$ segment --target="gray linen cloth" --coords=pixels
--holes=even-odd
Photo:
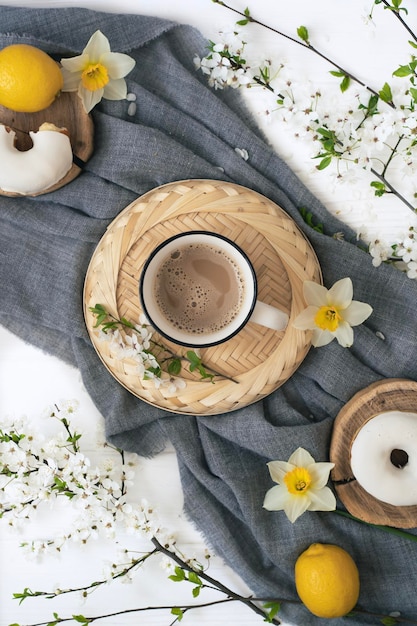
[[[271,460],[286,460],[299,445],[307,449],[317,461],[327,461],[333,421],[341,407],[358,391],[377,380],[392,376],[417,380],[416,339],[417,282],[387,266],[374,269],[369,256],[357,245],[354,233],[330,215],[266,143],[235,91],[212,91],[193,64],[194,54],[204,55],[206,42],[195,29],[154,18],[108,14],[81,9],[20,9],[0,6],[0,47],[16,42],[35,44],[58,58],[79,54],[94,31],[99,28],[110,40],[112,50],[131,54],[138,63],[128,78],[128,89],[137,95],[137,115],[127,116],[127,103],[103,101],[94,109],[95,151],[80,177],[56,192],[34,198],[0,198],[0,245],[1,323],[16,335],[79,368],[87,390],[105,419],[108,437],[113,443],[144,456],[154,456],[170,440],[177,451],[187,515],[204,534],[208,542],[242,577],[257,596],[296,599],[293,572],[296,557],[312,542],[335,543],[349,551],[359,566],[361,581],[360,607],[383,614],[400,610],[404,617],[416,619],[417,548],[414,543],[330,512],[307,512],[291,525],[283,512],[267,512],[262,506],[265,493],[272,485],[266,463]],[[348,275],[354,283],[354,298],[370,303],[375,310],[365,324],[356,328],[353,348],[343,349],[335,341],[326,347],[311,350],[299,369],[286,384],[263,401],[227,415],[197,417],[169,414],[140,401],[119,385],[103,367],[88,338],[82,313],[82,290],[87,266],[97,244],[111,220],[136,197],[163,183],[188,178],[210,178],[236,182],[264,194],[284,208],[305,232],[316,250],[327,286]],[[313,616],[301,605],[284,603],[280,615],[292,624],[313,626],[326,622]],[[300,217],[299,207],[307,207],[324,226],[324,235],[310,229]],[[355,625],[380,622],[357,614],[353,617],[336,619],[331,623]],[[250,158],[245,162],[235,151],[236,147],[247,149]],[[343,242],[332,237],[338,230],[346,234]]]

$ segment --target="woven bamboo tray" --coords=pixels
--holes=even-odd
[[[46,189],[35,194],[27,194],[34,196],[46,194],[62,187],[76,178],[82,171],[81,165],[91,157],[93,149],[94,128],[92,118],[85,111],[81,100],[75,92],[63,92],[49,107],[35,113],[28,113],[16,112],[0,105],[0,123],[10,127],[16,132],[16,147],[23,151],[32,148],[32,141],[29,135],[29,131],[35,131],[45,122],[53,123],[58,127],[65,127],[68,131],[74,158],[74,162],[70,170],[60,181]],[[18,193],[4,191],[0,189],[0,195],[14,197],[23,195]]]
[[[86,276],[84,294],[84,311],[87,328],[96,351],[107,368],[118,381],[136,396],[149,403],[173,412],[191,414],[217,414],[235,410],[265,397],[285,382],[300,364],[310,347],[311,334],[292,328],[292,321],[305,306],[302,290],[304,280],[321,281],[320,267],[313,249],[293,220],[278,206],[263,196],[242,186],[215,180],[187,180],[168,184],[150,191],[133,202],[112,222],[93,255]],[[234,241],[246,252],[253,264],[258,280],[258,299],[287,311],[290,317],[287,330],[279,332],[250,323],[232,339],[220,345],[201,350],[200,354],[205,365],[234,379],[216,378],[213,384],[184,368],[180,376],[188,382],[185,388],[172,394],[164,388],[156,389],[152,382],[139,378],[134,361],[114,358],[107,342],[100,341],[94,328],[95,318],[88,308],[101,304],[116,318],[124,317],[136,323],[141,312],[138,290],[139,277],[146,258],[157,245],[172,235],[189,230],[204,230],[218,232]],[[160,340],[181,355],[185,349]]]
[[[413,381],[404,379],[386,379],[375,383],[357,393],[341,410],[335,420],[330,449],[330,461],[336,464],[330,475],[335,484],[337,495],[351,514],[369,523],[391,526],[401,528],[412,528],[417,526],[417,505],[403,506],[396,506],[382,501],[367,492],[356,479],[350,466],[351,448],[357,434],[369,420],[381,413],[393,410],[408,412],[415,412],[417,401],[417,383]]]

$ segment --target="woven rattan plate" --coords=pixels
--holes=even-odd
[[[293,328],[291,322],[305,306],[302,294],[302,285],[305,280],[321,281],[321,271],[313,249],[293,220],[278,206],[263,196],[242,186],[215,180],[187,180],[167,184],[150,191],[133,202],[112,222],[93,255],[86,276],[84,294],[84,311],[87,328],[96,351],[107,368],[120,383],[140,399],[169,411],[190,414],[218,414],[238,409],[265,397],[285,382],[301,363],[310,347],[310,334]],[[231,378],[216,377],[214,384],[183,368],[181,375],[187,382],[186,387],[173,393],[164,387],[156,389],[152,381],[144,381],[138,374],[135,362],[127,358],[122,360],[111,353],[109,343],[99,339],[90,307],[100,304],[118,318],[124,317],[136,323],[141,312],[138,290],[139,277],[146,258],[157,245],[176,233],[191,230],[206,230],[220,233],[236,242],[250,258],[257,274],[259,299],[285,310],[290,316],[287,330],[278,332],[250,323],[236,336],[223,344],[202,350],[200,354],[204,364]],[[177,353],[184,354],[184,348],[169,344]]]

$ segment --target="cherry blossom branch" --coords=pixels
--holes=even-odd
[[[237,594],[220,582],[214,579],[203,571],[198,572],[198,577],[207,582],[214,588],[224,593],[231,599],[240,601],[257,614],[265,618],[265,611],[261,609],[254,603],[252,598],[246,598]],[[172,559],[182,568],[190,572],[195,572],[195,570],[184,562],[181,558],[167,549],[153,536],[152,542],[160,552],[168,556]],[[271,619],[269,623],[276,624],[281,624],[280,620]]]
[[[379,96],[378,92],[366,84],[348,70],[343,67],[323,53],[319,49],[312,45],[307,36],[305,37],[301,36],[299,40],[253,17],[248,10],[243,12],[227,4],[222,0],[212,0],[213,3],[218,4],[244,18],[242,23],[247,22],[253,23],[266,29],[297,45],[307,49],[337,69],[338,72],[345,77],[354,81],[361,86],[365,88],[371,93],[376,96]],[[389,106],[394,107],[393,103],[387,103]]]
[[[386,82],[381,90],[377,91],[367,85],[351,72],[337,63],[310,43],[307,27],[301,26],[297,29],[298,39],[270,26],[252,16],[248,7],[243,11],[234,8],[222,0],[212,0],[215,4],[219,4],[243,18],[236,25],[244,26],[249,23],[256,24],[288,40],[293,43],[306,48],[334,67],[337,71],[330,71],[332,75],[341,78],[340,88],[342,92],[346,91],[351,80],[364,88],[371,94],[367,105],[360,104],[359,109],[365,112],[361,125],[367,119],[379,113],[377,106],[380,100],[393,110],[398,108],[394,102],[390,85]],[[369,171],[379,180],[371,182],[377,196],[381,196],[389,192],[415,214],[417,210],[416,205],[405,197],[387,178],[388,170],[394,157],[399,154],[399,148],[404,138],[404,134],[399,134],[394,147],[388,147],[390,151],[386,162],[382,162],[382,172],[368,165]],[[321,127],[317,128],[316,137],[321,144],[323,148],[315,158],[319,158],[318,170],[324,169],[331,163],[333,158],[339,161],[345,159],[350,152],[350,147],[343,148],[343,143],[339,141],[337,134],[324,123]],[[410,111],[413,111],[417,101],[417,90],[414,86],[417,75],[417,61],[413,56],[411,62],[407,65],[401,66],[392,74],[399,77],[408,77],[410,81],[410,87],[408,92],[411,98]],[[383,4],[385,8],[390,10],[416,42],[417,38],[401,16],[401,11],[407,13],[406,9],[401,6],[403,0],[392,0],[392,5],[386,0],[375,0],[374,5]],[[220,51],[220,55],[225,57],[234,69],[246,70],[246,62],[238,56],[234,56],[226,47],[224,51]],[[255,77],[254,81],[275,93],[269,82],[265,77],[261,68],[261,77]],[[284,97],[280,94],[276,94],[279,98],[277,103],[284,103]],[[219,48],[211,46],[210,50],[219,52]],[[414,148],[414,140],[408,149]],[[413,47],[417,47],[415,43],[409,42]]]
[[[406,9],[401,7],[402,0],[395,0],[391,6],[387,0],[375,0],[375,5],[380,4],[385,5],[385,9],[390,10],[393,14],[399,21],[401,24],[415,41],[417,42],[417,37],[415,33],[411,29],[402,17],[401,11],[407,13]]]

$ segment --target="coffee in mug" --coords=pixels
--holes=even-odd
[[[217,241],[211,242],[180,243],[180,239],[177,245],[161,264],[155,276],[154,289],[154,298],[162,313],[173,326],[179,330],[192,334],[202,335],[221,331],[233,322],[244,302],[245,290],[245,281],[239,266],[228,253],[228,251],[218,246]]]
[[[144,312],[150,323],[161,335],[178,344],[193,347],[205,347],[218,344],[229,339],[242,329],[249,320],[280,330],[284,329],[289,317],[280,310],[256,301],[257,284],[254,270],[246,254],[232,241],[218,234],[204,231],[191,231],[176,235],[159,245],[148,258],[142,271],[140,282],[140,298]]]

